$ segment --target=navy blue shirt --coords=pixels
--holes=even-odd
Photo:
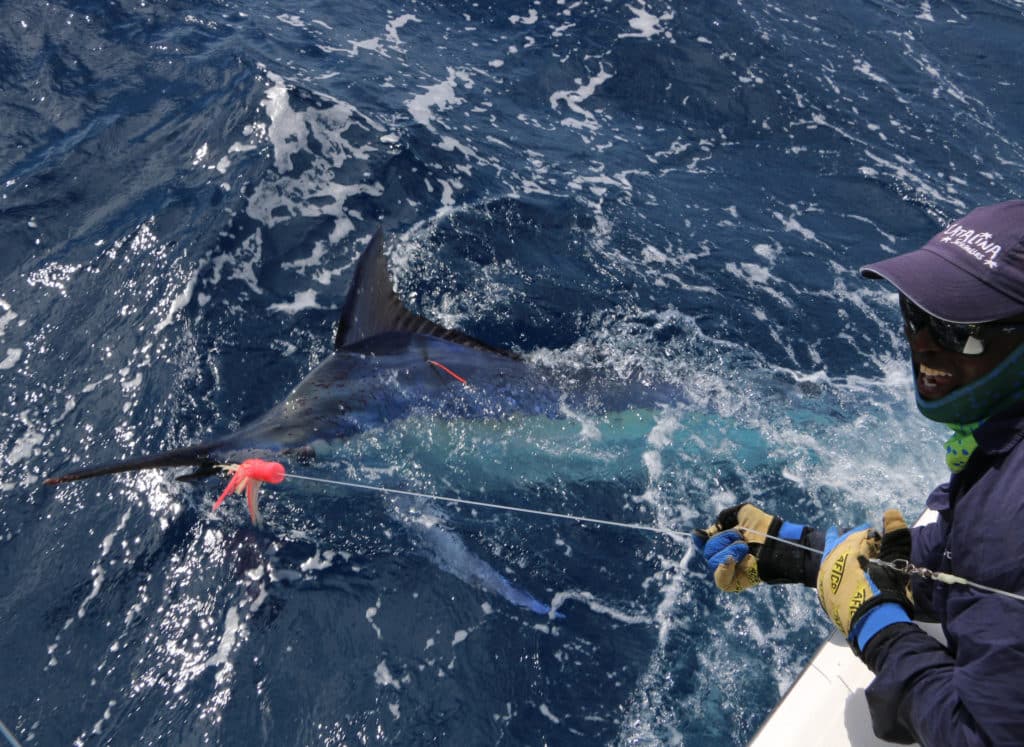
[[[931,617],[940,621],[948,641],[945,647],[913,624],[897,624],[883,630],[867,645],[863,658],[877,676],[866,692],[876,734],[884,739],[904,742],[916,740],[925,745],[1024,745],[1024,602],[960,585],[948,585],[915,578],[913,588],[916,617]],[[1024,446],[1024,410],[1010,414],[992,418],[975,433],[978,446],[965,469],[929,495],[927,506],[939,512],[938,522],[913,529],[912,564],[950,573],[993,587],[1024,594]]]

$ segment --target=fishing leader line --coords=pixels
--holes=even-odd
[[[427,499],[455,504],[541,516],[650,532],[666,535],[678,541],[692,538],[689,533],[649,525],[630,523],[604,519],[491,503],[487,502],[383,487],[351,482],[326,479],[293,474],[289,474],[285,477],[339,486]]]
[[[387,494],[399,495],[448,503],[580,522],[665,535],[676,541],[693,540],[692,529],[681,531],[660,527],[507,505],[353,482],[286,473],[282,464],[258,460],[248,460],[240,465],[217,465],[234,476],[214,506],[215,509],[230,492],[246,491],[251,515],[255,522],[258,518],[258,490],[262,482],[280,483],[285,478]],[[868,558],[871,564],[949,585],[964,585],[984,592],[997,594],[1024,602],[1024,595],[978,583],[956,575],[915,566],[907,560],[885,561],[878,558]],[[738,526],[729,529],[749,533],[822,556],[825,551],[747,527]]]

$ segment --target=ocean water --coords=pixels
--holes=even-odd
[[[481,423],[424,414],[354,439],[321,476],[685,531],[741,499],[816,525],[870,520],[891,504],[915,514],[942,473],[941,431],[915,414],[894,294],[857,276],[861,264],[915,247],[970,206],[1021,196],[1024,143],[1018,57],[1024,14],[1022,2],[647,2],[220,2],[61,1],[0,4],[0,642],[0,719],[23,744],[743,745],[830,631],[809,590],[777,587],[729,597],[716,593],[688,543],[648,533],[292,483],[265,489],[263,529],[252,528],[239,500],[212,514],[220,480],[183,484],[170,471],[129,474],[47,489],[40,479],[73,466],[186,445],[259,416],[328,353],[355,259],[378,224],[385,228],[398,292],[419,313],[527,357],[569,390],[581,377],[605,381],[623,400],[552,422],[521,416]],[[559,618],[514,606],[465,570],[479,562],[559,611]]]

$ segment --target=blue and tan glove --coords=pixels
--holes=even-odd
[[[913,611],[912,603],[908,595],[906,574],[869,562],[875,558],[888,562],[909,558],[911,545],[910,531],[902,514],[896,509],[889,509],[883,515],[883,536],[864,525],[841,534],[833,527],[826,535],[824,553],[817,580],[818,595],[822,607],[836,626],[846,637],[854,651],[860,656],[873,636],[890,625],[909,621]]]
[[[772,541],[773,536],[799,543],[811,549],[820,549],[824,541],[821,532],[805,526],[789,522],[765,512],[748,502],[721,511],[715,522],[703,530],[696,530],[693,534],[695,544],[702,551],[718,587],[725,591],[742,591],[763,582],[771,584],[784,583],[801,583],[810,587],[815,587],[819,564],[816,554],[788,544]]]

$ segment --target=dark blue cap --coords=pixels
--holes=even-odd
[[[918,250],[867,265],[860,270],[863,277],[887,280],[918,306],[933,316],[953,323],[983,323],[1024,315],[1024,200],[1015,200],[977,208],[933,237]]]

